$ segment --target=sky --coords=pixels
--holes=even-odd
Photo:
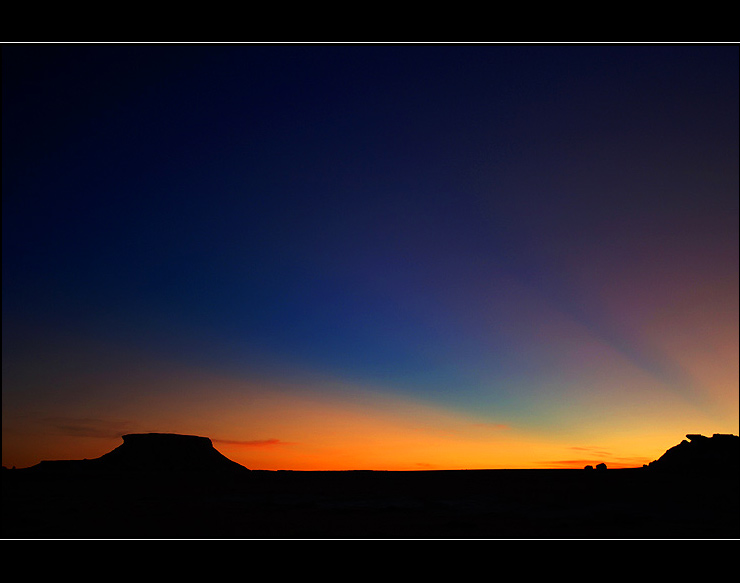
[[[604,462],[609,467],[641,467],[692,433],[738,433],[738,206],[739,50],[734,45],[591,44],[5,44],[2,53],[2,464],[24,468],[45,459],[93,459],[118,446],[126,433],[165,432],[208,436],[221,453],[253,470],[388,470],[574,468]]]

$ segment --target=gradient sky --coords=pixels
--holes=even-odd
[[[121,434],[152,431],[205,435],[228,457],[253,469],[430,469],[579,467],[604,461],[610,467],[635,467],[651,461],[691,433],[738,433],[738,236],[739,50],[734,45],[160,45],[12,44],[3,46],[2,258],[3,292],[2,465],[24,467],[45,459],[95,458],[121,444]]]

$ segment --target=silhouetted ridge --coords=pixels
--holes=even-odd
[[[648,468],[674,472],[709,473],[740,473],[740,436],[728,434],[714,434],[711,438],[698,434],[686,434],[688,439],[669,449],[657,460],[650,463]]]
[[[229,459],[215,449],[209,438],[197,436],[159,433],[122,435],[123,444],[100,457],[92,460],[56,462],[41,462],[40,466],[50,469],[89,469],[147,471],[187,471],[220,472],[249,471],[245,467]]]

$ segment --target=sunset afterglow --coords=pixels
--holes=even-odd
[[[736,46],[464,45],[59,45],[6,45],[3,57],[3,466],[27,467],[45,459],[89,459],[108,453],[128,433],[167,432],[210,437],[217,451],[252,470],[408,470],[525,468],[642,467],[690,434],[739,433],[738,307],[738,52]]]

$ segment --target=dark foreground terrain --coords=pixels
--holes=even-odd
[[[122,445],[94,460],[44,461],[30,468],[2,470],[2,538],[117,538],[370,539],[683,538],[740,538],[740,436],[716,434],[710,438],[692,434],[657,460],[640,469],[528,470],[480,470],[393,472],[346,471],[333,472],[251,471],[221,455],[207,437],[157,433],[124,435]]]
[[[595,471],[573,470],[485,470],[406,472],[280,472],[253,471],[240,475],[211,475],[183,472],[112,472],[4,470],[2,478],[3,538],[232,538],[265,539],[292,538],[416,539],[499,538],[738,538],[740,531],[738,476],[675,475],[643,469]]]

